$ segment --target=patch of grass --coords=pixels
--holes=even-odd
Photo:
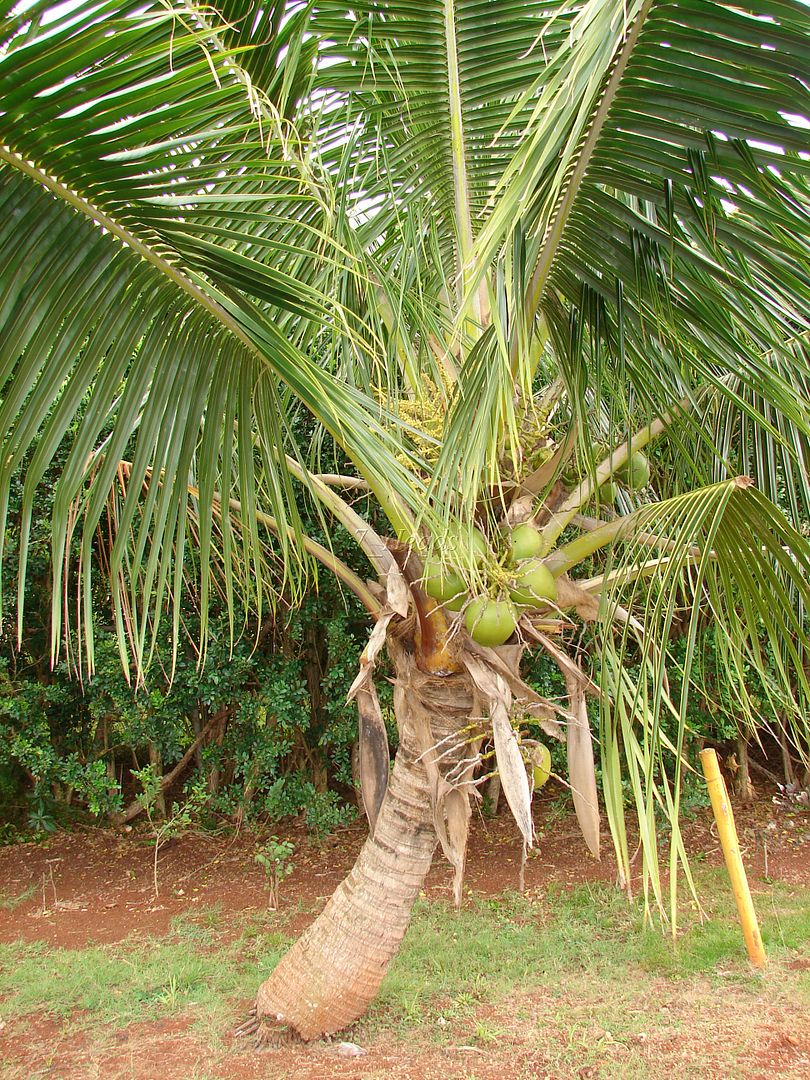
[[[35,895],[37,888],[36,884],[31,884],[19,894],[13,894],[4,890],[0,892],[0,909],[9,911],[13,910],[30,899]]]
[[[222,905],[218,903],[210,907],[185,911],[173,917],[170,922],[171,933],[177,938],[205,945],[214,942],[216,931],[221,927],[223,920]]]
[[[77,1024],[124,1026],[140,1020],[178,1015],[188,1011],[205,1022],[214,1022],[232,1009],[233,998],[249,998],[278,960],[288,943],[285,939],[246,942],[243,938],[228,944],[189,937],[187,924],[179,932],[175,929],[167,938],[132,938],[113,946],[91,946],[80,950],[52,949],[41,943],[0,945],[0,988],[4,1018],[43,1012],[56,1017],[74,1017]]]
[[[541,903],[508,892],[500,897],[470,900],[458,913],[445,903],[419,904],[401,952],[387,976],[372,1012],[373,1022],[407,1028],[414,1023],[414,1001],[419,1001],[419,1024],[435,1023],[439,1016],[474,1009],[476,1003],[495,1004],[515,991],[557,990],[579,980],[620,987],[627,982],[643,985],[656,976],[679,982],[701,976],[727,983],[730,977],[753,993],[761,992],[763,976],[749,967],[728,883],[720,870],[702,872],[698,888],[710,911],[702,922],[685,898],[683,920],[674,943],[668,930],[645,924],[642,901],[629,904],[616,890],[602,884],[551,890]],[[781,885],[760,892],[755,898],[763,936],[772,961],[778,962],[797,951],[810,954],[810,890]],[[810,993],[810,973],[791,972],[791,983],[800,994]]]
[[[241,936],[247,938],[263,937],[269,933],[273,934],[284,932],[293,920],[303,914],[313,914],[319,910],[321,905],[306,903],[301,900],[288,905],[282,903],[281,908],[276,910],[268,908],[260,910],[247,911],[239,916],[239,931]]]
[[[474,1028],[474,1036],[477,1042],[483,1045],[488,1045],[497,1044],[504,1034],[503,1030],[486,1021],[482,1020],[476,1022]]]
[[[640,961],[646,970],[677,978],[703,973],[738,976],[743,982],[753,987],[757,987],[757,976],[748,965],[735,906],[728,881],[723,870],[702,871],[697,878],[698,890],[707,913],[702,923],[692,911],[684,921],[674,947],[668,937],[648,930],[643,934]],[[810,890],[781,883],[772,883],[768,886],[752,888],[755,908],[759,919],[763,942],[769,956],[778,958],[794,951],[807,952],[810,939]]]

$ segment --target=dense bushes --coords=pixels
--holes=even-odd
[[[323,572],[300,603],[283,603],[259,626],[237,611],[244,624],[240,638],[232,645],[226,611],[212,607],[205,664],[198,659],[199,620],[193,592],[186,596],[183,613],[184,637],[171,681],[162,661],[172,654],[166,635],[137,693],[125,678],[111,625],[96,628],[94,679],[81,682],[64,659],[53,671],[49,662],[50,634],[49,507],[45,493],[35,515],[27,578],[25,632],[19,650],[13,638],[14,612],[6,612],[5,634],[0,640],[0,825],[10,837],[22,830],[50,830],[78,815],[119,821],[132,819],[141,808],[145,776],[157,782],[154,811],[160,814],[192,788],[201,815],[211,821],[271,821],[302,812],[311,831],[322,835],[354,812],[352,754],[357,732],[356,711],[345,701],[368,630],[368,618],[351,595],[341,591],[332,575]],[[692,759],[703,742],[732,743],[738,734],[734,687],[722,670],[710,624],[701,634],[696,680],[691,692],[686,749]],[[525,675],[542,695],[562,701],[565,685],[553,661],[536,650],[525,658]],[[365,572],[352,540],[338,528],[330,539],[338,556]],[[19,501],[11,500],[7,546],[6,579],[15,574],[14,523]],[[587,635],[579,640],[587,667],[597,670]],[[564,748],[554,747],[554,770],[565,775]],[[679,694],[677,663],[670,676],[674,694]],[[383,697],[389,685],[381,678],[377,683]],[[671,645],[677,662],[678,640]],[[317,535],[317,519],[309,527]]]
[[[191,751],[190,760],[167,788],[166,795],[177,798],[184,784],[202,776],[208,793],[207,810],[212,816],[265,816],[273,819],[307,809],[317,829],[341,813],[330,788],[348,794],[352,785],[351,750],[356,730],[356,713],[344,703],[366,628],[363,616],[326,578],[296,611],[282,608],[259,629],[258,642],[246,633],[231,649],[225,617],[213,619],[206,663],[200,668],[191,644],[181,651],[171,685],[159,662],[149,668],[144,687],[135,692],[125,679],[113,634],[100,630],[96,645],[96,677],[81,686],[64,662],[51,672],[46,657],[34,653],[29,638],[17,654],[6,639],[0,669],[0,815],[41,828],[52,828],[71,808],[99,816],[120,816],[138,792],[132,774],[147,764],[166,775]]]
[[[19,651],[4,637],[0,668],[0,819],[9,838],[24,830],[50,830],[78,815],[122,821],[136,816],[146,768],[158,782],[155,810],[160,814],[194,788],[202,817],[210,822],[273,821],[302,812],[311,831],[321,835],[353,815],[352,749],[356,738],[356,712],[345,701],[368,630],[367,618],[352,598],[340,592],[332,576],[322,574],[317,585],[295,609],[283,605],[259,627],[251,626],[232,647],[225,613],[213,612],[206,661],[201,667],[194,646],[197,616],[190,600],[186,612],[187,639],[179,655],[171,684],[159,658],[147,671],[145,685],[136,692],[126,681],[112,630],[98,628],[95,677],[82,685],[63,662],[51,671],[45,649],[46,634],[35,631],[26,636]],[[702,743],[732,744],[737,735],[732,689],[717,671],[713,631],[709,626],[701,637],[700,682],[692,691],[686,751],[693,762]],[[524,671],[542,695],[562,701],[565,686],[555,665],[542,652],[528,654]],[[565,774],[564,748],[554,747],[554,771]],[[30,622],[34,628],[45,626],[45,612]],[[42,603],[50,602],[40,580]],[[348,540],[342,557],[352,553]],[[679,690],[675,670],[672,689]],[[378,681],[383,695],[388,684]]]

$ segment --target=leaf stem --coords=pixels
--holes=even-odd
[[[597,467],[593,475],[587,477],[577,486],[554,514],[542,531],[548,548],[552,547],[560,535],[598,488],[626,463],[632,453],[640,450],[662,434],[691,402],[690,398],[683,398],[674,409],[664,414],[645,427],[636,432],[629,441],[615,448]]]

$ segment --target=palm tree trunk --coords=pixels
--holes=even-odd
[[[393,771],[374,829],[347,878],[342,882],[317,920],[310,926],[258,991],[255,1020],[242,1028],[244,1034],[256,1029],[259,1042],[270,1041],[287,1030],[307,1041],[342,1029],[364,1014],[375,995],[389,965],[398,950],[410,920],[411,911],[429,869],[436,844],[428,776],[420,758],[423,748],[419,741],[416,709],[431,716],[432,736],[437,741],[467,725],[473,700],[465,675],[433,676],[416,671],[412,656],[398,648],[392,651],[396,667],[395,708],[401,738]]]

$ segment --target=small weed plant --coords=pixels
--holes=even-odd
[[[276,836],[271,836],[268,841],[256,850],[254,860],[264,871],[269,892],[268,905],[272,910],[277,910],[279,902],[279,894],[280,886],[294,869],[294,864],[291,860],[294,850],[294,844],[288,840],[281,840]]]
[[[160,850],[169,840],[178,836],[187,831],[194,823],[207,799],[203,778],[187,792],[187,796],[182,806],[178,806],[169,816],[162,820],[154,814],[162,787],[162,778],[152,764],[132,773],[141,785],[142,791],[138,798],[148,818],[154,846],[153,869],[153,882],[155,899],[159,896],[158,862]]]

